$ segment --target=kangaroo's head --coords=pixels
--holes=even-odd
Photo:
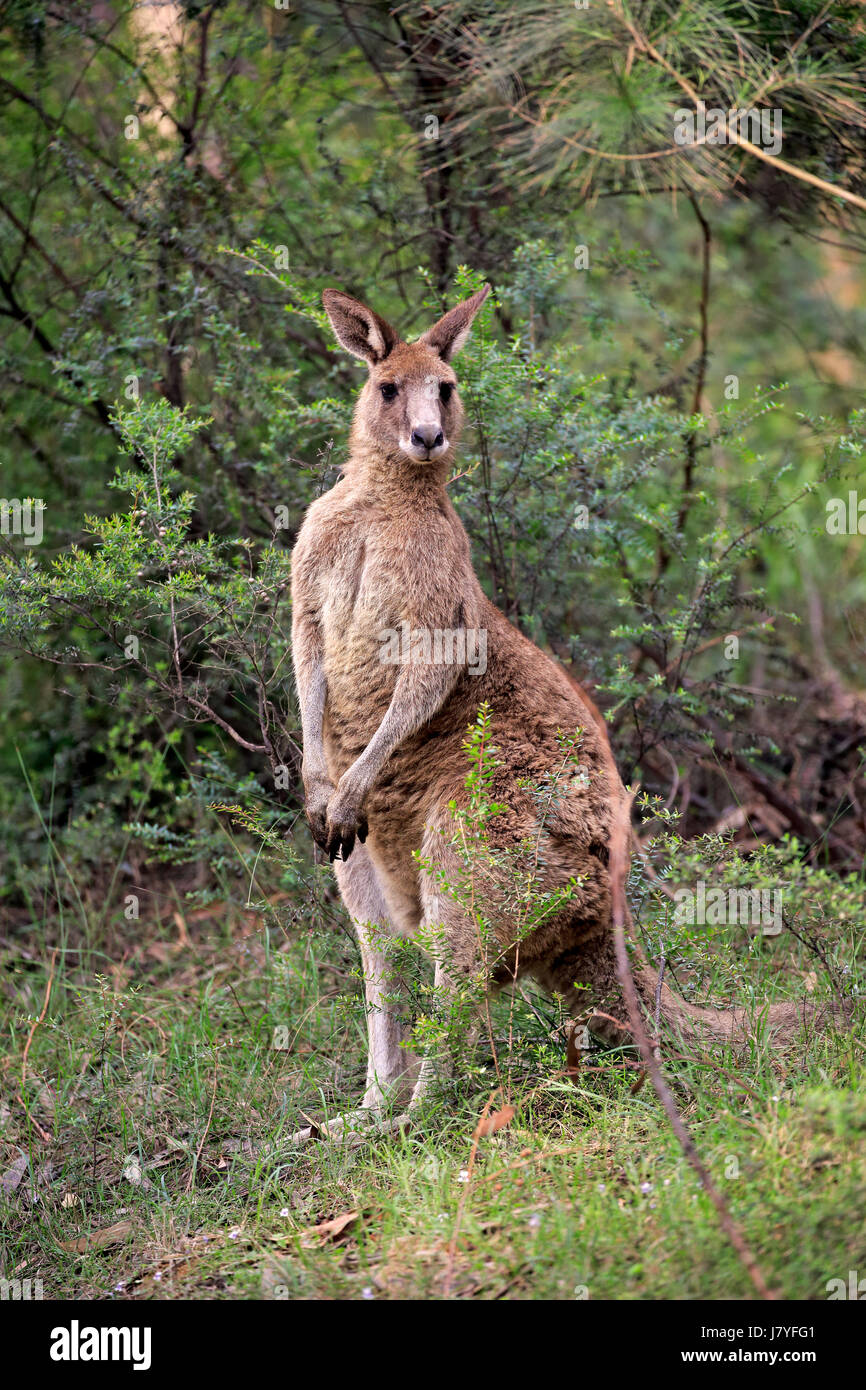
[[[370,373],[355,408],[353,440],[363,448],[372,446],[422,465],[443,459],[455,449],[464,417],[451,360],[464,344],[474,318],[490,290],[487,285],[470,298],[457,305],[413,343],[404,342],[390,324],[360,302],[335,289],[324,290],[323,302],[338,342],[350,352],[367,361]]]

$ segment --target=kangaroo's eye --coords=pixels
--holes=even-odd
[[[394,400],[398,393],[398,389],[396,385],[392,383],[385,383],[380,386],[381,394],[386,402],[390,402]]]
[[[447,404],[451,397],[454,388],[452,384],[443,382],[440,385],[439,393],[441,401]]]

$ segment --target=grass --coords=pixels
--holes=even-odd
[[[20,929],[2,945],[4,992],[2,1271],[5,1278],[41,1278],[46,1298],[101,1299],[499,1299],[709,1299],[753,1297],[753,1287],[672,1135],[649,1083],[635,1090],[635,1069],[619,1053],[591,1053],[574,1084],[563,1075],[562,1009],[529,991],[517,998],[509,1082],[513,1121],[475,1146],[472,1133],[496,1083],[488,1048],[452,1090],[436,1097],[413,1129],[363,1143],[292,1146],[288,1137],[311,1116],[333,1115],[358,1103],[364,1081],[365,1019],[356,949],[320,870],[314,890],[327,909],[305,916],[278,903],[263,916],[226,901],[190,910],[181,884],[165,876],[153,893],[161,911],[136,922],[81,892],[66,915],[44,915],[39,931]],[[862,1092],[863,1026],[810,1036],[784,1054],[773,1053],[756,1018],[755,1041],[744,1054],[722,1049],[668,1061],[667,1071],[700,1151],[771,1284],[785,1298],[825,1299],[827,1281],[866,1268],[866,1093]],[[724,944],[737,961],[741,998],[781,992],[824,968],[789,938],[755,943],[734,936]],[[828,959],[857,959],[842,926],[835,943],[823,941]],[[501,1062],[510,1022],[505,998],[493,1009]]]

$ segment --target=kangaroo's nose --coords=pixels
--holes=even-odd
[[[430,450],[439,446],[444,442],[444,436],[442,430],[435,425],[424,426],[413,428],[411,435],[411,443],[416,447]]]

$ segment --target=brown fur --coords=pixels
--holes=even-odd
[[[336,291],[325,291],[325,304],[339,341],[369,363],[369,377],[357,400],[348,463],[337,486],[310,506],[293,554],[293,642],[304,735],[304,781],[312,833],[337,861],[341,892],[360,932],[372,920],[389,932],[411,936],[423,923],[444,928],[447,958],[436,967],[439,982],[475,967],[475,929],[433,873],[418,866],[417,855],[451,878],[461,870],[450,841],[449,801],[463,798],[468,763],[463,743],[483,701],[489,703],[499,763],[492,792],[509,810],[489,823],[492,849],[516,851],[529,840],[540,847],[541,888],[552,890],[579,881],[572,901],[513,950],[513,920],[503,904],[503,886],[489,882],[484,891],[502,951],[497,977],[501,980],[529,973],[587,1013],[586,984],[594,1007],[617,1012],[619,997],[613,956],[608,851],[612,810],[623,794],[602,719],[576,682],[518,631],[486,598],[471,565],[469,541],[445,489],[464,417],[450,358],[463,341],[486,290],[453,310],[419,341],[408,345],[372,311]],[[465,665],[383,664],[381,633],[406,621],[412,629],[487,629],[487,670],[473,675]],[[580,732],[580,770],[543,820],[521,781],[542,779],[563,763],[559,734]],[[396,1059],[390,1043],[372,1035],[367,1104],[379,1104],[385,1085],[397,1082],[410,1061]],[[680,1028],[698,1027],[716,1037],[730,1031],[732,1017],[691,1009],[664,990],[663,1003]],[[388,1013],[375,974],[388,968],[362,931],[367,989],[377,1011]],[[436,448],[410,444],[418,421],[426,442],[445,436]],[[655,981],[644,969],[641,990],[651,1000]],[[441,385],[453,388],[443,401]]]

